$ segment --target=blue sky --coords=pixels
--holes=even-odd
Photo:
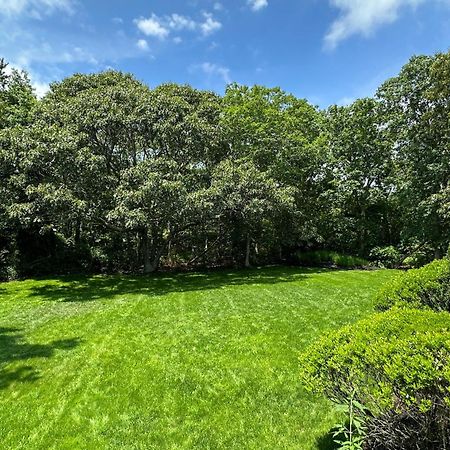
[[[228,82],[277,86],[324,108],[333,103],[343,104],[363,96],[372,95],[378,85],[387,78],[396,74],[412,54],[429,54],[450,49],[450,0],[102,0],[0,0],[0,54],[13,65],[28,71],[39,94],[44,93],[49,83],[76,72],[92,72],[112,68],[133,73],[139,79],[151,86],[170,81],[189,84],[202,89],[212,89],[222,94]]]

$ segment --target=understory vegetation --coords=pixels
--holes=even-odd
[[[367,259],[385,267],[419,266],[446,253],[450,239],[450,170],[449,91],[450,53],[413,57],[397,76],[383,83],[373,98],[362,98],[347,106],[333,106],[324,111],[275,87],[229,85],[224,96],[183,85],[166,84],[151,89],[128,74],[112,71],[86,75],[77,74],[53,84],[43,99],[36,99],[26,73],[8,70],[6,62],[0,62],[0,278],[7,279],[34,275],[73,272],[152,272],[161,267],[178,268],[251,265],[298,261],[298,255],[320,255],[324,250],[345,265],[345,256]]]
[[[362,267],[366,267],[370,265],[368,260],[358,257],[341,254],[337,252],[322,250],[315,250],[317,251],[301,252],[296,253],[296,261],[301,264],[307,266],[329,265],[331,266],[351,268]]]

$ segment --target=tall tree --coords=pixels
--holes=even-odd
[[[402,69],[399,75],[385,82],[376,93],[382,103],[387,121],[386,125],[394,142],[398,170],[397,175],[398,192],[404,215],[404,240],[414,240],[422,244],[426,243],[433,246],[438,257],[449,244],[450,224],[447,218],[440,213],[442,207],[441,200],[446,198],[446,192],[450,176],[449,78],[449,53],[430,56],[413,57]]]
[[[35,96],[27,73],[13,69],[9,71],[8,66],[4,59],[0,59],[0,278],[2,271],[9,270],[14,271],[17,248],[16,242],[19,225],[9,214],[9,209],[20,194],[24,176],[21,170],[21,156],[17,144],[24,130],[33,122],[38,102]]]
[[[234,158],[250,158],[259,170],[267,171],[269,177],[275,179],[281,185],[295,187],[296,214],[286,221],[279,224],[278,232],[284,245],[294,248],[305,243],[320,240],[319,212],[326,206],[320,203],[320,194],[323,190],[324,172],[327,157],[323,114],[303,99],[299,99],[277,88],[268,88],[261,86],[250,87],[233,84],[228,87],[223,102],[222,124],[229,146],[229,155]]]
[[[347,245],[347,250],[355,250],[363,256],[367,255],[367,245],[377,245],[383,238],[383,225],[386,226],[387,204],[393,188],[391,178],[393,167],[390,141],[386,139],[383,129],[383,120],[378,103],[371,98],[357,100],[349,106],[332,106],[328,112],[328,140],[331,157],[330,166],[331,178],[330,189],[326,195],[330,203],[330,223],[334,227],[330,232]]]
[[[41,161],[45,160],[46,145],[42,145],[52,134],[53,129],[60,133],[62,144],[51,147],[57,154],[47,166],[47,172],[27,189],[32,194],[33,214],[37,212],[36,205],[44,206],[41,210],[46,222],[52,221],[61,232],[70,231],[74,240],[83,237],[91,240],[91,246],[112,240],[101,237],[114,236],[113,245],[125,248],[133,247],[146,271],[156,270],[166,240],[162,238],[168,225],[166,221],[142,215],[138,221],[132,221],[133,212],[140,208],[155,212],[167,207],[166,218],[177,208],[183,209],[184,205],[178,201],[170,207],[170,203],[175,197],[165,197],[162,192],[169,187],[167,167],[179,171],[178,181],[187,182],[192,171],[196,172],[205,187],[208,181],[207,170],[223,147],[220,137],[219,120],[219,99],[215,94],[198,91],[187,86],[163,85],[152,91],[129,75],[111,71],[92,75],[76,75],[52,86],[42,104],[40,129],[43,133],[42,139],[35,138],[37,153],[42,152]],[[170,230],[179,229],[183,215],[171,215]],[[67,211],[61,218],[57,201],[63,194]],[[130,216],[129,220],[122,214],[125,209]],[[148,223],[142,223],[145,216]],[[136,200],[141,195],[140,203]]]

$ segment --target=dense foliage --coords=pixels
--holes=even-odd
[[[337,252],[324,250],[315,250],[317,251],[299,252],[296,255],[296,260],[299,264],[307,266],[326,266],[350,268],[366,267],[369,266],[369,261],[359,257],[352,256],[341,254]]]
[[[365,258],[386,259],[386,266],[421,257],[425,262],[446,252],[450,241],[450,126],[449,77],[450,53],[410,59],[399,75],[383,84],[374,98],[359,99],[349,106],[332,106],[325,112],[277,88],[230,85],[224,96],[170,83],[151,89],[130,75],[112,71],[87,75],[77,74],[52,85],[43,99],[36,99],[26,73],[8,70],[3,59],[0,65],[0,277],[7,278],[30,274],[76,271],[156,271],[159,267],[237,265],[295,260],[296,253],[324,249]]]
[[[384,449],[445,449],[450,443],[450,315],[446,312],[421,311],[412,309],[392,309],[331,333],[322,338],[303,355],[301,361],[303,381],[310,390],[324,394],[335,402],[345,404],[351,399],[361,405],[360,414],[366,423],[365,448]]]
[[[436,260],[418,269],[412,269],[402,274],[391,282],[384,286],[377,295],[375,300],[377,309],[382,310],[386,310],[394,306],[401,307],[423,308],[427,307],[437,311],[450,311],[450,260],[446,258],[440,260]]]

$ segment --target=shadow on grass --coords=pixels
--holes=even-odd
[[[326,269],[307,269],[295,267],[273,267],[269,268],[234,271],[224,271],[226,270],[204,272],[169,274],[160,273],[147,276],[74,276],[51,278],[64,284],[39,284],[31,288],[30,296],[39,296],[46,300],[69,302],[83,302],[109,298],[119,295],[137,293],[149,295],[162,295],[174,292],[180,292],[210,290],[228,286],[233,286],[286,283],[304,280],[313,274],[330,271]]]
[[[80,344],[80,340],[76,338],[54,341],[49,344],[32,344],[25,342],[23,335],[19,333],[20,330],[16,328],[4,328],[0,327],[0,389],[4,389],[14,382],[32,382],[39,379],[39,372],[28,364],[23,365],[12,369],[4,366],[10,363],[28,360],[34,358],[49,358],[53,356],[56,350],[69,350],[74,348]]]
[[[333,432],[335,430],[330,430],[329,432],[318,438],[316,442],[316,446],[317,450],[335,450],[339,449],[339,444],[334,441]]]

